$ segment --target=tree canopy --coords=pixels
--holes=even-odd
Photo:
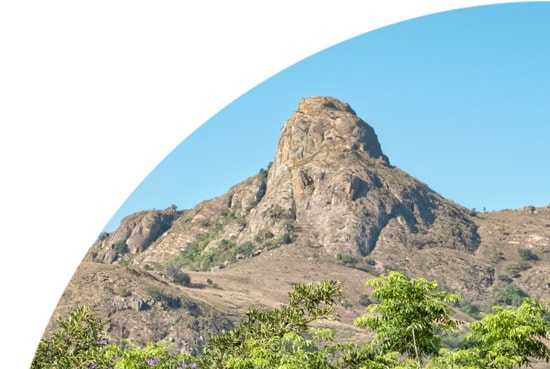
[[[437,354],[440,348],[442,338],[439,333],[457,329],[460,323],[451,317],[454,312],[447,304],[459,301],[461,296],[438,290],[438,285],[436,281],[429,282],[423,278],[409,279],[403,274],[396,272],[390,272],[377,278],[368,280],[367,284],[375,287],[372,297],[380,302],[369,305],[366,309],[369,314],[362,316],[355,321],[357,325],[366,328],[375,332],[373,343],[383,352],[395,351],[413,358],[420,364],[424,357]]]

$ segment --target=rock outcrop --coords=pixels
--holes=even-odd
[[[183,212],[172,209],[163,210],[143,211],[127,216],[116,231],[110,234],[103,233],[92,247],[87,254],[85,259],[110,264],[127,260],[129,255],[134,255],[144,251],[172,226],[173,221],[179,217]]]

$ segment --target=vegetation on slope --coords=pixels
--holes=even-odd
[[[49,339],[42,339],[30,369],[63,369],[86,368],[143,369],[147,368],[164,369],[205,368],[219,369],[278,368],[355,369],[366,368],[389,369],[409,368],[456,369],[491,368],[504,369],[528,366],[537,360],[550,362],[550,349],[544,342],[550,338],[549,310],[531,298],[524,298],[518,307],[495,306],[492,313],[482,314],[482,318],[468,325],[455,319],[451,304],[461,299],[460,295],[439,291],[437,282],[430,282],[422,278],[408,278],[403,274],[392,271],[366,282],[374,288],[364,316],[357,318],[356,324],[374,332],[372,341],[361,345],[354,342],[334,342],[334,329],[328,328],[330,319],[335,319],[335,306],[343,302],[343,284],[330,280],[315,284],[297,284],[289,295],[289,302],[281,307],[269,310],[249,309],[245,320],[234,328],[211,338],[200,355],[195,356],[170,353],[171,348],[152,342],[141,348],[127,341],[117,345],[109,344],[102,325],[94,316],[90,308],[83,305],[58,322],[59,330]],[[458,331],[460,327],[466,331],[462,342],[452,349],[442,345],[444,332]]]

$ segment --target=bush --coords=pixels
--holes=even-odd
[[[150,285],[145,288],[145,291],[153,300],[157,301],[161,301],[163,297],[163,294],[158,287],[151,285]]]
[[[341,254],[337,254],[337,259],[342,263],[346,265],[351,265],[355,264],[355,260],[352,256],[348,255]]]
[[[459,300],[457,304],[461,311],[477,319],[478,318],[480,317],[480,312],[478,306],[474,305],[470,300],[464,298],[460,300]]]
[[[274,205],[269,208],[270,209],[265,210],[262,214],[264,217],[268,217],[272,219],[282,219],[285,215],[285,209],[278,205]]]
[[[512,278],[508,277],[510,276],[500,274],[496,277],[501,281],[507,283],[509,283],[513,282]]]
[[[359,304],[366,307],[367,306],[373,303],[367,294],[360,294],[359,297]]]
[[[284,233],[281,237],[280,241],[282,245],[283,244],[288,244],[292,243],[292,239],[290,234],[288,233]]]
[[[519,262],[507,264],[506,267],[511,276],[515,276],[513,277],[519,276],[519,273],[528,269],[532,267],[531,266],[528,262],[524,261],[519,261]]]
[[[98,240],[102,241],[103,240],[107,238],[108,236],[109,238],[109,233],[105,231],[103,231],[103,233],[102,231],[98,237]]]
[[[499,250],[494,245],[490,245],[484,252],[485,254],[488,258],[490,263],[494,263],[495,264],[505,260],[503,253]]]
[[[117,290],[119,296],[122,297],[127,297],[131,296],[131,291],[129,291],[126,287],[122,286],[123,287],[119,287],[118,292]]]
[[[526,261],[534,261],[539,259],[537,255],[532,252],[531,250],[523,248],[519,248],[521,249],[518,249],[518,253],[521,258],[522,259]]]
[[[156,286],[150,285],[146,287],[146,293],[156,302],[162,303],[162,305],[172,308],[176,309],[181,307],[181,299],[178,297],[174,297],[162,291]]]
[[[125,241],[121,241],[114,244],[113,243],[113,248],[117,253],[122,254],[128,251],[128,247]]]
[[[247,255],[247,256],[251,255],[254,249],[254,245],[250,242],[248,241],[242,244],[241,244],[234,248],[233,256],[240,254]]]
[[[265,228],[262,228],[255,237],[256,242],[260,242],[274,237],[274,235],[269,229]]]
[[[176,273],[172,276],[172,278],[173,282],[187,287],[191,285],[191,278],[187,273],[180,271]]]
[[[508,306],[512,306],[516,307],[521,305],[523,299],[528,296],[524,291],[512,283],[505,283],[493,290],[493,300],[492,305]]]

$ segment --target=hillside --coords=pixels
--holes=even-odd
[[[426,185],[391,164],[384,152],[373,128],[355,114],[349,105],[331,97],[313,97],[301,100],[296,110],[284,125],[273,162],[257,174],[232,187],[226,194],[203,202],[192,209],[177,211],[173,209],[146,211],[128,215],[114,233],[101,235],[81,263],[62,297],[45,334],[51,332],[54,320],[79,304],[91,304],[102,318],[109,323],[110,333],[117,338],[130,338],[139,343],[164,340],[171,342],[179,352],[195,352],[208,337],[240,320],[248,306],[273,307],[285,302],[292,284],[334,278],[344,282],[347,304],[339,310],[341,319],[337,323],[348,339],[365,339],[366,335],[351,324],[363,311],[367,292],[364,281],[389,269],[437,280],[444,289],[462,294],[466,300],[459,306],[461,318],[466,320],[495,303],[514,304],[524,295],[546,300],[550,295],[550,207],[519,209],[477,213],[440,196]],[[176,273],[189,275],[190,281],[175,283]]]

